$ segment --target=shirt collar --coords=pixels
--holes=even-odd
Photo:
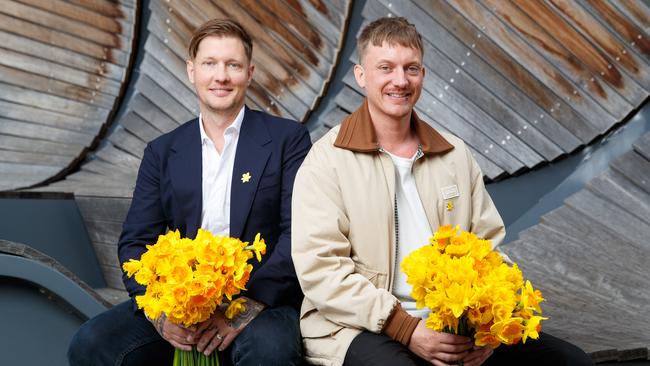
[[[380,149],[377,138],[367,104],[367,99],[364,100],[363,104],[354,112],[343,120],[334,145],[337,147],[357,152],[374,152]],[[415,111],[412,111],[411,123],[414,129],[420,143],[420,151],[424,154],[442,154],[451,150],[455,147],[450,143],[432,127],[418,117]]]
[[[238,114],[233,121],[225,130],[224,135],[232,131],[234,133],[237,135],[239,134],[243,121],[245,110],[245,106],[242,107]],[[199,119],[200,133],[201,141],[202,145],[208,142],[211,142],[210,138],[208,137],[204,127],[203,122],[202,116],[203,115],[199,114]]]

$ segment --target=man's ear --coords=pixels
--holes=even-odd
[[[359,64],[355,64],[354,69],[354,73],[355,79],[357,83],[361,88],[365,88],[365,71],[363,67]]]
[[[248,68],[248,84],[246,85],[250,85],[251,84],[255,69],[255,65],[254,64],[250,64]]]
[[[194,84],[194,66],[193,61],[189,60],[186,60],[186,69],[189,81],[190,81],[190,83]]]

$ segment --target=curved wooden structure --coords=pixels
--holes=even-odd
[[[47,1],[33,0],[5,0],[0,8],[0,172],[0,191],[31,186],[64,174],[82,158],[111,119],[124,89],[134,45],[135,26],[137,10],[133,1],[110,2],[105,0],[64,2],[60,0]]]
[[[382,16],[405,16],[421,30],[424,38],[426,75],[424,91],[418,104],[418,112],[435,127],[456,134],[468,143],[488,179],[494,180],[523,172],[559,158],[590,142],[623,120],[645,100],[650,90],[650,57],[646,22],[650,14],[650,8],[640,2],[573,1],[563,0],[538,1],[460,0],[380,0],[367,2],[363,10],[366,21]],[[337,105],[323,116],[317,138],[359,105],[363,94],[351,74],[351,64],[357,60],[354,55],[347,66],[350,70],[343,81],[347,85],[336,98]]]

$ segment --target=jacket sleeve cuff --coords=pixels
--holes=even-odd
[[[382,331],[386,335],[406,346],[408,346],[412,335],[417,325],[421,319],[410,315],[402,308],[400,304],[397,304],[388,318]]]

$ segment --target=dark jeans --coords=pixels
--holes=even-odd
[[[541,333],[538,340],[529,339],[525,344],[498,347],[482,366],[513,365],[540,366],[582,366],[593,365],[591,359],[579,348],[574,345],[545,333]],[[422,366],[430,364],[412,353],[401,344],[382,334],[363,332],[352,341],[345,358],[344,366]]]
[[[171,365],[173,358],[174,348],[160,336],[141,311],[134,313],[131,301],[129,300],[110,309],[83,324],[72,339],[68,352],[68,359],[71,366],[86,365],[108,366],[131,365]],[[299,328],[298,310],[289,307],[278,307],[264,310],[251,322],[244,329],[228,348],[220,354],[222,364],[238,366],[255,365],[302,365],[302,347]]]

